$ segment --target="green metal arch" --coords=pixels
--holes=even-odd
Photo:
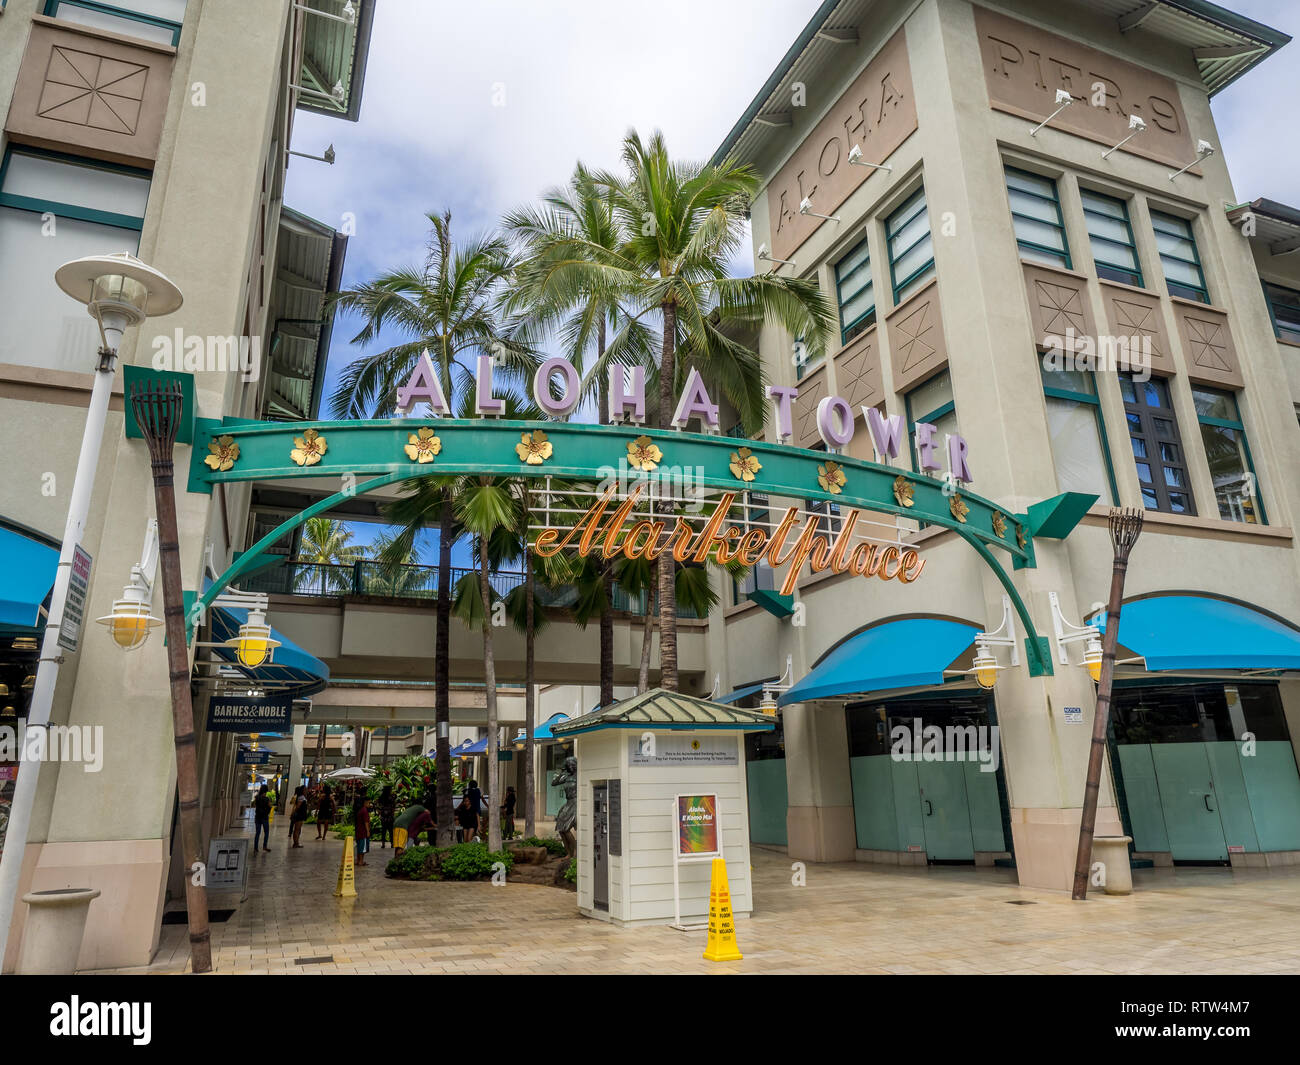
[[[374,474],[370,479],[331,495],[290,518],[245,551],[195,603],[196,611],[205,608],[223,589],[259,562],[265,549],[287,533],[346,499],[404,480],[423,476],[478,475],[598,482],[622,471],[631,478],[640,475],[626,466],[629,444],[646,436],[663,452],[658,474],[678,472],[691,483],[715,489],[760,492],[771,496],[824,501],[872,512],[903,516],[950,530],[969,543],[997,576],[1026,630],[1031,671],[1051,674],[1050,655],[1044,654],[1028,611],[1008,572],[991,549],[1002,549],[1016,569],[1034,566],[1034,522],[1029,514],[1015,514],[963,489],[956,492],[937,479],[859,459],[768,442],[624,425],[472,419],[401,419],[296,423],[199,419],[189,478],[190,491],[209,492],[215,484],[286,478]],[[435,430],[442,447],[432,463],[410,461],[403,449],[422,426]],[[529,466],[515,451],[525,434],[544,432],[552,447],[549,459]],[[312,428],[326,444],[318,463],[301,466],[289,456]],[[742,481],[730,469],[739,448],[748,448],[761,465],[753,481]],[[828,460],[838,464],[846,479],[840,492],[831,492],[818,482]],[[227,444],[238,444],[238,456],[228,470],[221,471],[218,452]],[[966,509],[953,507],[954,493]],[[1049,500],[1030,509],[1051,507]]]

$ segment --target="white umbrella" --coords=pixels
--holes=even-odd
[[[360,780],[369,778],[371,771],[358,767],[346,767],[331,772],[325,775],[324,779],[335,780]]]

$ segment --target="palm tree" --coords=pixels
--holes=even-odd
[[[526,316],[537,330],[548,332],[558,340],[565,355],[579,371],[584,400],[597,399],[597,422],[608,423],[608,377],[612,365],[653,365],[654,336],[649,327],[627,309],[631,293],[622,284],[624,277],[599,271],[598,266],[616,254],[624,238],[614,216],[610,190],[600,185],[582,163],[578,163],[567,187],[550,189],[543,195],[541,207],[524,206],[507,215],[502,224],[521,246],[521,262],[516,271],[516,285],[506,293],[506,310]],[[613,617],[608,609],[600,610],[600,674],[601,706],[613,700]],[[606,602],[613,582],[611,561],[600,560]],[[568,278],[567,264],[576,260],[592,268]]]
[[[487,736],[487,782],[491,808],[488,812],[488,848],[492,853],[501,850],[501,824],[495,808],[502,800],[498,757],[499,745],[495,654],[491,611],[492,593],[490,577],[494,564],[492,545],[495,540],[502,550],[510,550],[513,538],[527,521],[519,506],[519,498],[505,479],[488,476],[463,478],[457,487],[456,512],[463,525],[474,537],[478,565],[477,584],[482,619]]]
[[[422,558],[413,541],[408,542],[405,538],[398,544],[399,531],[383,530],[376,536],[369,549],[378,564],[377,571],[366,570],[362,579],[362,591],[368,595],[391,597],[418,597],[424,590],[425,573],[419,568]]]
[[[429,352],[449,404],[473,382],[474,373],[459,360],[490,353],[500,359],[499,373],[507,379],[525,374],[535,360],[531,350],[519,342],[511,324],[501,322],[496,309],[496,290],[513,268],[509,247],[498,235],[476,236],[460,242],[453,241],[450,212],[427,215],[433,229],[423,265],[396,269],[334,297],[338,305],[361,313],[365,323],[352,342],[366,345],[391,328],[404,338],[401,343],[356,359],[346,368],[330,402],[336,418],[373,418],[394,414],[397,388],[409,377],[423,352]],[[401,502],[407,519],[398,521],[414,535],[408,523],[419,516],[430,525],[435,514],[439,535],[435,652],[436,778],[436,816],[440,845],[450,845],[453,819],[451,769],[449,753],[451,551],[456,531],[452,492],[445,481],[413,481],[411,499]]]
[[[325,517],[313,517],[305,521],[297,555],[298,562],[293,577],[295,591],[301,590],[319,578],[322,592],[327,590],[343,592],[351,588],[351,575],[336,567],[352,566],[361,555],[361,548],[350,543],[354,532],[341,522]]]
[[[555,300],[579,299],[584,292],[607,290],[623,292],[639,318],[655,313],[661,324],[658,376],[658,425],[668,428],[680,379],[677,351],[688,350],[691,362],[734,405],[748,425],[762,424],[763,377],[757,352],[727,335],[731,325],[758,327],[772,321],[805,340],[814,354],[823,347],[832,317],[830,307],[813,282],[766,273],[744,278],[730,277],[726,268],[745,240],[747,210],[760,189],[755,170],[728,160],[714,165],[672,161],[662,134],[656,131],[646,144],[634,130],[623,141],[625,176],[602,172],[591,175],[591,181],[606,191],[621,241],[613,251],[572,240],[568,258],[556,252],[547,268]],[[660,556],[658,574],[662,685],[673,691],[678,686],[674,564],[667,554]]]

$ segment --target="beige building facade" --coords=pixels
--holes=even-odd
[[[1295,773],[1300,691],[1294,670],[1265,672],[1243,657],[1196,655],[1241,636],[1233,617],[1259,623],[1293,647],[1300,618],[1300,560],[1293,535],[1300,499],[1296,332],[1275,331],[1260,278],[1294,285],[1294,264],[1242,233],[1240,209],[1215,128],[1210,95],[1288,38],[1207,3],[1194,18],[1183,5],[1043,4],[924,0],[918,3],[825,3],[718,151],[755,167],[765,184],[751,211],[756,268],[814,280],[839,313],[834,334],[819,357],[775,327],[764,331],[760,348],[771,383],[798,388],[791,443],[822,448],[815,411],[824,396],[844,396],[857,420],[848,455],[874,458],[865,409],[901,417],[906,432],[895,465],[918,470],[910,440],[920,422],[967,441],[974,490],[1014,511],[1069,490],[1099,497],[1066,540],[1040,543],[1036,567],[1014,575],[1039,631],[1051,641],[1054,675],[1033,677],[1000,649],[997,685],[987,698],[972,681],[970,652],[950,663],[943,687],[873,690],[870,642],[904,619],[946,619],[992,633],[1003,619],[1002,587],[964,541],[940,529],[901,528],[901,540],[920,549],[928,569],[913,585],[804,574],[787,617],[776,621],[741,585],[710,626],[710,662],[733,692],[817,675],[861,646],[863,687],[833,699],[785,703],[781,742],[750,751],[752,825],[757,776],[768,783],[765,838],[798,859],[1014,862],[1023,884],[1064,890],[1072,875],[1096,690],[1074,642],[1061,662],[1052,617],[1076,627],[1105,607],[1112,567],[1106,516],[1113,505],[1143,508],[1146,523],[1126,578],[1135,634],[1121,626],[1116,718],[1098,817],[1098,834],[1134,834],[1136,857],[1164,864],[1201,854],[1192,811],[1160,808],[1158,784],[1194,779],[1206,811],[1219,810],[1227,792],[1255,792],[1254,819],[1300,819]],[[1001,750],[996,801],[986,780],[928,778],[925,762],[881,768],[894,727],[917,719],[998,725]],[[1263,844],[1241,804],[1222,815],[1213,857],[1242,865],[1293,862],[1298,844],[1286,832]],[[1255,784],[1256,763],[1228,757],[1252,731],[1282,745],[1276,784]],[[1158,667],[1141,628],[1155,617],[1161,640],[1188,646],[1176,669]],[[1294,238],[1294,214],[1270,228],[1275,243]]]

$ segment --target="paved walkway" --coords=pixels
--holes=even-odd
[[[1063,895],[1019,888],[1011,871],[965,867],[893,868],[860,864],[807,865],[806,887],[792,887],[789,858],[771,849],[753,850],[756,913],[737,924],[743,962],[703,962],[704,933],[683,933],[662,927],[620,929],[578,916],[573,891],[520,884],[392,882],[382,875],[390,850],[374,850],[367,868],[357,870],[358,899],[333,898],[341,841],[317,843],[308,824],[302,850],[289,851],[283,829],[274,831],[273,850],[253,857],[248,899],[228,922],[212,926],[214,965],[218,973],[630,973],[759,972],[948,973],[1300,973],[1300,867],[1266,871],[1201,868],[1135,871],[1135,894],[1127,898],[1097,896],[1080,905]],[[185,925],[166,925],[154,964],[125,972],[182,972],[189,962]],[[232,905],[217,895],[211,906]]]

